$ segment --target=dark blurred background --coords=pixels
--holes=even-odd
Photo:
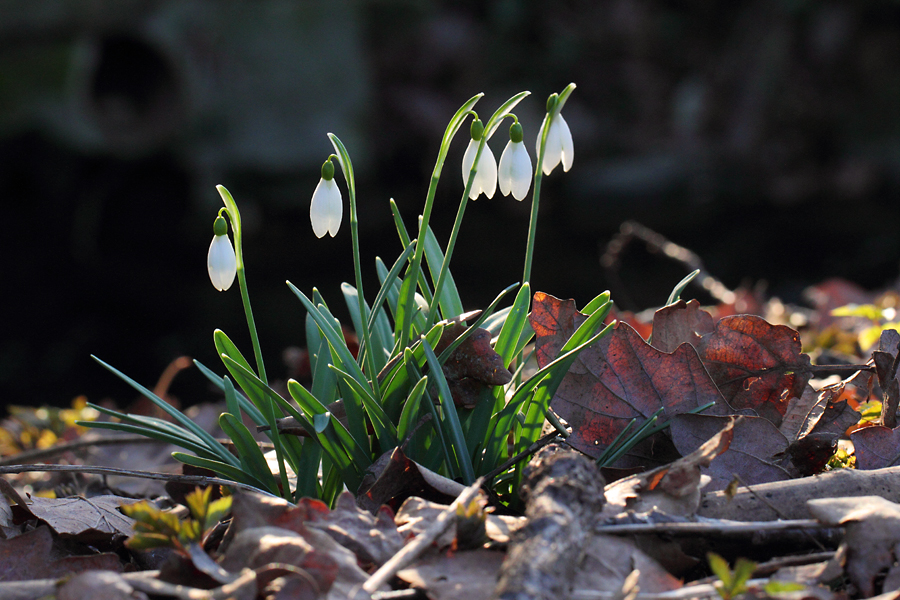
[[[402,1],[29,0],[0,2],[0,190],[4,260],[0,338],[0,404],[66,405],[77,395],[128,402],[135,394],[88,358],[94,353],[150,387],[180,354],[195,357],[219,371],[211,334],[218,326],[251,355],[238,291],[215,292],[204,264],[219,200],[214,185],[224,183],[240,203],[246,229],[245,254],[250,290],[270,377],[283,377],[282,350],[303,343],[303,310],[284,284],[286,278],[308,293],[315,284],[341,315],[340,282],[354,280],[347,220],[337,238],[315,239],[309,224],[309,202],[334,131],[349,148],[356,167],[366,294],[375,295],[374,256],[392,262],[400,250],[387,202],[395,198],[411,230],[422,205],[441,135],[455,109],[478,91],[487,94],[476,108],[484,118],[520,89],[534,92],[517,109],[531,153],[547,95],[574,81],[578,86],[563,111],[576,141],[574,167],[544,179],[533,279],[534,288],[583,303],[612,285],[598,258],[623,221],[633,219],[700,254],[710,272],[731,287],[767,282],[767,293],[800,302],[803,286],[837,275],[874,289],[896,281],[900,253],[900,1],[743,0],[734,2],[634,0],[448,2]],[[498,195],[469,205],[452,268],[467,308],[481,307],[521,275],[529,206]],[[623,256],[614,298],[632,310],[661,304],[686,269],[635,246]],[[463,129],[447,162],[431,224],[443,244],[448,236],[462,190],[459,162],[466,143]],[[179,374],[171,391],[188,404],[212,395],[198,372]],[[497,158],[506,142],[505,126],[490,143]]]

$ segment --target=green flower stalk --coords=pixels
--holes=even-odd
[[[535,169],[533,198],[531,210],[529,230],[526,246],[526,255],[522,281],[530,284],[538,214],[542,173],[548,175],[562,160],[564,171],[568,171],[571,167],[574,156],[573,144],[570,130],[560,113],[566,101],[577,85],[571,83],[559,94],[553,94],[548,98],[547,111],[537,138],[537,168]]]
[[[444,133],[435,166],[431,178],[419,226],[415,249],[413,257],[408,268],[409,273],[417,274],[421,267],[425,246],[425,233],[428,229],[435,196],[441,173],[451,142],[471,109],[482,97],[484,93],[479,93],[464,103],[451,119]],[[415,286],[417,282],[416,277],[406,277],[401,288],[400,301],[404,306],[411,306],[414,301]],[[403,316],[403,320],[399,327],[400,339],[400,348],[409,346],[413,311],[406,311]],[[430,312],[430,317],[434,312],[436,307],[432,306]]]
[[[356,204],[356,194],[354,170],[349,154],[341,141],[336,135],[329,132],[328,136],[334,148],[347,185],[350,208],[350,224],[355,277],[359,313],[363,322],[367,319],[367,312],[363,289],[358,230],[358,216]],[[368,327],[362,326],[363,347],[360,354],[365,356],[366,366],[373,391],[376,397],[380,397],[379,384],[377,378],[378,371],[374,362],[373,349],[370,331]],[[340,223],[341,210],[332,210],[332,216],[337,215],[338,221],[334,226],[335,234]],[[328,173],[333,176],[333,167],[326,174],[326,165],[331,166],[330,157],[323,166],[323,181]],[[336,196],[340,201],[340,192]],[[332,193],[331,202],[334,198]]]
[[[268,383],[257,331],[250,302],[242,253],[242,230],[240,213],[236,203],[228,190],[222,185],[215,186],[225,205],[225,210],[231,222],[234,237],[235,249],[235,266],[245,313],[253,347],[259,377],[264,383]]]
[[[438,277],[435,283],[434,297],[439,298],[449,270],[449,265],[460,229],[468,198],[470,198],[481,162],[481,156],[487,146],[487,142],[503,121],[520,101],[531,93],[524,90],[513,96],[499,107],[485,125],[483,134],[479,141],[476,153],[472,161],[461,201]],[[432,305],[428,315],[427,322],[429,326],[435,322],[437,315],[436,306]],[[420,239],[424,230],[420,224]],[[494,181],[496,184],[496,172],[493,172]],[[444,315],[445,318],[457,315]],[[491,193],[489,197],[493,195],[493,187]],[[445,152],[441,158],[446,157]],[[450,142],[445,137],[446,143]],[[470,141],[469,148],[473,145]],[[475,131],[471,131],[474,137]],[[466,154],[470,154],[468,148]]]

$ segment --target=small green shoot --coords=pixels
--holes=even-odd
[[[738,558],[732,571],[726,560],[717,554],[710,552],[706,556],[712,573],[720,580],[714,584],[717,591],[724,600],[731,600],[747,591],[746,584],[750,579],[756,567],[756,563],[744,558]]]
[[[186,496],[186,500],[190,514],[189,518],[180,521],[174,513],[161,510],[147,500],[122,506],[122,512],[136,521],[134,526],[135,534],[126,541],[126,546],[133,550],[144,550],[162,547],[171,547],[183,554],[188,554],[188,546],[197,543],[202,544],[208,535],[219,521],[231,511],[231,496],[225,496],[210,502],[212,487],[197,488]]]

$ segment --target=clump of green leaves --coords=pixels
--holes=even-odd
[[[190,514],[189,518],[181,520],[172,512],[162,510],[147,500],[121,506],[122,512],[136,521],[134,526],[135,534],[127,540],[126,546],[133,550],[144,550],[162,547],[171,547],[183,553],[187,553],[187,548],[192,544],[202,544],[215,526],[231,509],[232,496],[224,496],[211,502],[211,486],[204,489],[197,488],[186,496],[186,501]]]
[[[468,118],[481,123],[473,108],[483,95],[473,96],[452,116],[443,137],[417,229],[411,236],[395,203],[390,204],[399,239],[399,256],[392,262],[374,260],[380,286],[373,299],[364,294],[359,245],[354,168],[348,151],[337,136],[328,134],[336,158],[347,187],[356,286],[344,283],[341,290],[360,348],[354,355],[344,338],[344,327],[317,288],[308,294],[287,282],[305,311],[306,338],[313,380],[308,388],[293,380],[286,382],[290,398],[281,397],[268,383],[248,295],[243,256],[241,219],[237,204],[226,188],[217,186],[225,207],[217,215],[216,238],[228,237],[221,221],[227,216],[234,238],[234,263],[228,253],[227,280],[237,277],[253,346],[253,365],[222,330],[214,333],[214,343],[228,374],[223,376],[197,362],[197,366],[225,394],[226,408],[218,423],[234,444],[234,454],[183,414],[110,365],[99,361],[166,412],[172,421],[96,408],[119,421],[95,423],[91,426],[137,433],[172,443],[186,450],[172,455],[186,464],[210,469],[218,475],[294,501],[308,495],[332,504],[343,489],[357,490],[367,470],[379,456],[402,445],[407,456],[432,471],[471,485],[481,475],[494,473],[493,489],[507,498],[514,495],[520,472],[513,467],[497,474],[498,468],[531,446],[540,436],[551,398],[579,353],[611,330],[603,322],[612,305],[608,291],[598,295],[580,311],[588,317],[566,343],[555,360],[527,377],[523,373],[527,358],[525,349],[535,335],[528,321],[532,298],[530,281],[541,181],[562,160],[565,171],[572,165],[571,135],[560,112],[575,87],[572,83],[560,93],[551,95],[538,138],[538,159],[533,178],[532,213],[527,238],[522,281],[506,286],[489,306],[464,320],[464,309],[449,265],[478,169],[486,168],[480,157],[491,152],[486,142],[507,117],[518,123],[512,109],[530,93],[521,91],[500,105],[469,144],[475,159],[463,173],[465,185],[449,239],[443,248],[428,225],[441,173],[453,138]],[[505,369],[513,371],[509,384],[490,383],[474,402],[457,405],[443,368],[455,350],[483,328],[490,332],[492,349]],[[274,472],[244,421],[245,415],[271,439],[278,471]],[[326,209],[310,211],[314,228],[323,211],[340,220],[340,194],[329,194]],[[305,433],[306,441],[280,430],[279,422],[289,416]],[[218,290],[228,289],[220,275],[220,256],[210,274]],[[500,308],[506,294],[517,289],[512,305]],[[322,176],[333,187],[334,167]],[[335,404],[339,401],[345,418],[337,418]],[[331,220],[327,230],[334,235],[339,229]]]

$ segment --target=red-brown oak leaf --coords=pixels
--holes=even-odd
[[[713,332],[703,337],[697,348],[705,366],[728,402],[735,410],[750,409],[779,427],[787,409],[789,398],[800,398],[811,376],[809,355],[802,353],[799,333],[787,326],[773,325],[755,315],[738,315],[720,319]]]
[[[507,384],[512,378],[512,374],[505,367],[502,359],[490,344],[491,338],[490,332],[479,327],[453,350],[443,365],[443,371],[455,404],[464,408],[472,408],[482,399],[493,396],[484,392],[494,386]],[[438,355],[467,329],[463,323],[453,323],[445,329],[435,350]]]
[[[552,408],[572,426],[573,432],[567,441],[576,449],[597,458],[634,417],[637,428],[660,408],[665,409],[661,421],[713,402],[706,414],[731,414],[730,410],[700,360],[693,347],[686,344],[679,347],[672,353],[664,353],[651,346],[627,324],[619,323],[616,328],[594,345],[584,350],[564,378],[551,403]],[[536,350],[538,365],[542,367],[555,358],[562,346],[585,316],[574,310],[574,301],[562,301],[540,292],[535,294],[531,322],[536,334]]]
[[[716,329],[712,315],[701,308],[698,300],[692,300],[686,303],[682,300],[657,310],[654,314],[653,322],[652,345],[664,352],[672,352],[682,343],[689,343],[697,348],[703,336],[711,333]]]

